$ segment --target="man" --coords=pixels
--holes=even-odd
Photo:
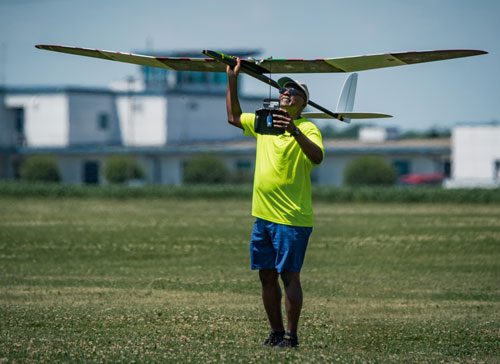
[[[271,334],[265,342],[264,346],[294,347],[298,345],[297,329],[303,300],[300,278],[300,273],[313,223],[313,216],[311,204],[311,187],[310,174],[312,166],[321,164],[324,155],[321,134],[314,124],[301,117],[302,110],[307,106],[309,93],[306,85],[286,77],[280,79],[280,108],[284,110],[282,115],[273,115],[273,127],[284,129],[285,133],[279,136],[257,134],[254,129],[255,114],[242,113],[237,92],[237,81],[242,61],[238,59],[234,67],[227,67],[228,84],[226,103],[229,123],[243,130],[245,135],[257,137],[257,145],[252,207],[252,214],[256,219],[250,245],[251,268],[259,271],[263,302],[271,328]],[[282,292],[279,283],[279,277],[283,280],[285,295],[285,306],[287,322],[286,333],[283,324],[281,305]]]

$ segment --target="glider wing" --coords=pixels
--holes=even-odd
[[[396,53],[379,54],[350,57],[311,60],[293,59],[279,59],[263,60],[261,66],[275,73],[319,73],[342,72],[355,72],[373,69],[415,64],[436,61],[486,54],[487,52],[479,50],[438,50],[434,51],[427,51]]]
[[[366,119],[385,118],[389,118],[393,116],[391,115],[379,113],[363,112],[350,112],[336,111],[340,117],[346,117],[352,119]],[[317,119],[339,119],[339,117],[333,117],[330,115],[325,113],[311,112],[303,112],[301,115],[306,118]]]
[[[156,57],[127,53],[108,51],[93,49],[74,47],[47,45],[36,45],[35,48],[46,50],[70,54],[90,57],[140,65],[168,69],[178,71],[191,71],[214,72],[226,72],[226,66],[210,58],[186,58],[164,57]]]
[[[435,61],[486,54],[487,52],[479,50],[439,50],[435,51],[429,51],[394,53],[312,60],[296,59],[270,59],[259,62],[255,60],[244,60],[252,71],[259,74],[268,73],[320,73],[343,72],[353,72],[381,68]],[[211,58],[192,58],[158,57],[85,48],[50,45],[35,45],[39,49],[122,62],[181,71],[225,72],[225,65]]]

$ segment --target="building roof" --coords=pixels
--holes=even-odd
[[[254,153],[256,145],[255,138],[246,138],[229,141],[176,143],[155,147],[136,147],[97,145],[93,146],[48,147],[39,148],[23,147],[16,151],[20,154],[31,154],[35,153],[48,154],[135,154],[150,155],[167,154],[171,155],[205,153],[225,153],[230,152],[232,155]],[[451,141],[447,138],[441,139],[415,139],[392,141],[377,143],[360,142],[356,140],[340,140],[328,139],[324,140],[325,153],[329,155],[335,154],[340,155],[346,154],[350,155],[355,154],[418,154],[429,155],[451,154]]]
[[[7,95],[17,95],[62,94],[76,93],[83,94],[105,95],[128,96],[146,96],[191,95],[212,97],[215,96],[225,96],[226,92],[207,92],[206,90],[178,89],[169,90],[167,89],[147,89],[140,91],[127,91],[115,90],[108,88],[103,88],[79,86],[15,86],[2,89],[0,87],[0,94]],[[260,96],[240,94],[240,100],[261,100],[264,98]]]
[[[70,85],[66,86],[10,86],[5,88],[5,93],[14,95],[37,94],[45,94],[68,93],[75,93],[98,94],[110,94],[117,93],[112,90],[108,88],[100,87],[71,86]]]
[[[433,138],[431,139],[411,139],[389,140],[382,142],[364,142],[357,140],[346,140],[324,139],[324,144],[325,152],[337,154],[394,154],[401,153],[424,154],[447,154],[451,153],[451,138]]]
[[[455,124],[455,125],[459,127],[464,126],[471,127],[490,126],[500,126],[500,121],[496,120],[491,120],[493,121],[475,122],[459,122]]]

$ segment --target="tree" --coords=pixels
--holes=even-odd
[[[135,159],[127,156],[113,156],[108,159],[106,163],[104,172],[106,180],[110,183],[120,184],[125,182],[129,180],[141,179],[145,176],[143,171]]]
[[[344,176],[344,182],[348,185],[393,185],[397,178],[397,174],[395,168],[392,166],[381,157],[375,156],[362,156],[353,160],[346,168]]]
[[[184,171],[184,182],[194,184],[212,184],[225,183],[228,178],[228,171],[222,160],[215,155],[211,154],[201,154],[194,157],[185,164]]]
[[[56,161],[52,157],[46,156],[31,156],[26,159],[21,165],[20,174],[21,179],[29,181],[50,182],[60,182],[60,173]]]

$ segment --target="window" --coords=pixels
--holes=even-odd
[[[443,172],[445,176],[445,177],[449,178],[451,175],[451,161],[449,160],[447,160],[443,162]]]
[[[143,75],[145,82],[148,87],[152,87],[154,88],[158,86],[164,86],[167,80],[169,74],[168,70],[150,67],[145,66],[147,67],[143,67]]]
[[[194,72],[182,72],[183,74],[182,79],[184,84],[190,84],[194,83]]]
[[[220,73],[214,72],[213,74],[212,72],[213,82],[215,84],[225,85],[227,81],[226,74],[224,73]]]
[[[409,174],[410,172],[410,162],[406,160],[397,160],[393,162],[393,165],[396,169],[398,177],[404,175]]]
[[[135,112],[137,113],[141,113],[143,110],[143,106],[142,102],[138,100],[135,98],[133,98],[132,101],[131,109]]]
[[[247,170],[251,169],[252,165],[251,161],[247,160],[238,160],[236,163],[236,169],[239,170]]]
[[[99,113],[97,119],[97,126],[99,130],[107,130],[109,127],[109,116],[107,113],[103,112],[104,113]]]
[[[198,110],[199,105],[197,105],[199,104],[193,101],[191,101],[186,104],[187,109],[194,111]]]
[[[14,115],[15,127],[15,131],[19,133],[23,133],[24,132],[24,128],[25,116],[24,108],[14,108]]]
[[[230,179],[231,183],[235,183],[239,184],[241,183],[245,184],[249,184],[253,182],[254,171],[253,170],[253,165],[251,160],[237,160],[235,164],[235,168],[236,168],[232,174]]]
[[[192,76],[192,83],[197,84],[202,84],[207,83],[207,74],[204,72],[191,72]]]

